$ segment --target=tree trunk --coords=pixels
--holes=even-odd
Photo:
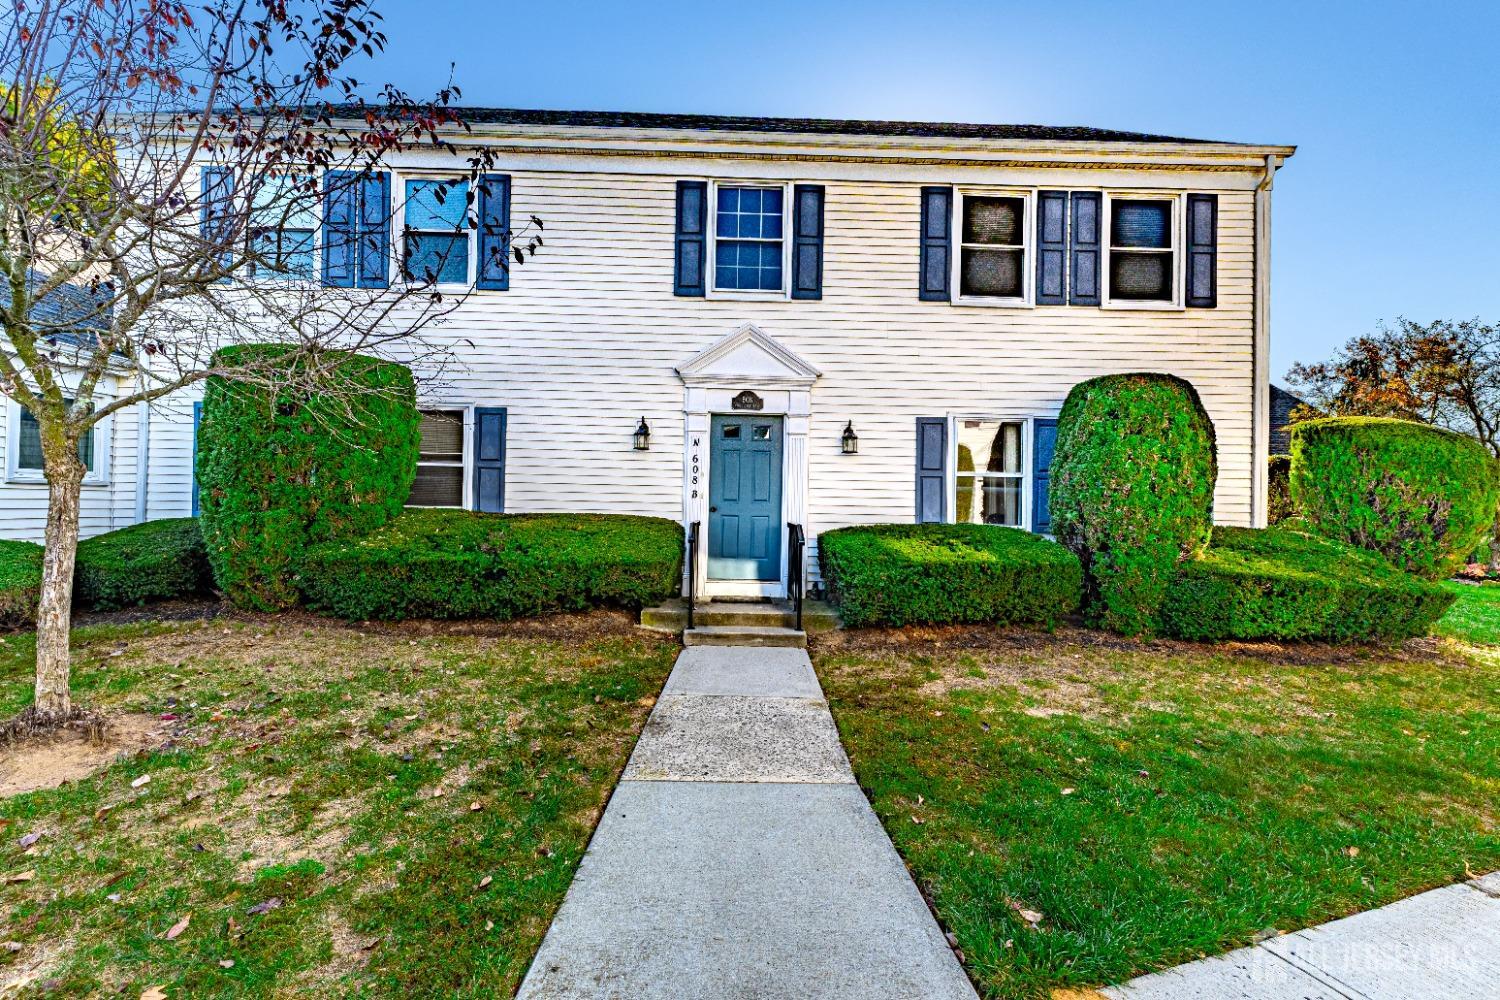
[[[40,721],[61,721],[71,716],[73,711],[70,692],[70,631],[76,548],[78,540],[81,485],[87,470],[79,459],[76,440],[48,441],[49,435],[43,433],[43,453],[49,492],[42,579],[36,630],[36,671],[34,712]]]

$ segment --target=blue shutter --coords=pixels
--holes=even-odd
[[[487,407],[476,407],[474,414],[473,444],[474,464],[474,509],[481,512],[504,513],[505,456],[507,414],[505,408]]]
[[[1041,534],[1051,533],[1049,493],[1050,483],[1050,468],[1055,449],[1058,421],[1054,419],[1038,419],[1033,421],[1033,476],[1032,531]]]
[[[676,187],[676,235],[674,293],[678,296],[704,297],[706,289],[706,239],[707,183],[702,181],[678,181]]]
[[[1187,197],[1186,306],[1198,308],[1214,308],[1217,304],[1216,288],[1217,252],[1217,195],[1190,193]]]
[[[1072,192],[1071,197],[1071,258],[1069,270],[1071,277],[1069,303],[1075,305],[1100,305],[1102,300],[1100,288],[1101,261],[1102,195],[1098,192]]]
[[[354,287],[356,282],[356,258],[358,202],[358,189],[355,185],[355,173],[348,171],[329,171],[325,177],[324,208],[322,226],[322,284],[332,287]]]
[[[479,259],[476,286],[488,290],[507,290],[509,282],[510,224],[510,179],[509,175],[487,174],[479,177],[478,219],[479,223],[478,244]]]
[[[951,219],[953,192],[952,187],[923,187],[921,191],[921,230],[919,299],[923,301],[950,301],[951,251]]]
[[[918,418],[916,422],[916,519],[918,523],[946,521],[946,500],[947,484],[946,469],[947,447],[946,433],[948,422],[946,418]]]
[[[1036,300],[1037,304],[1060,305],[1066,303],[1067,215],[1067,193],[1060,191],[1041,191],[1038,195],[1037,271]]]
[[[364,288],[384,288],[388,287],[390,264],[391,217],[390,176],[389,172],[373,172],[363,177],[360,182],[358,234],[358,286]]]
[[[822,293],[824,214],[825,188],[820,185],[795,185],[794,190],[794,223],[792,299],[821,300]]]
[[[201,234],[204,241],[210,244],[223,244],[229,237],[233,219],[234,174],[228,167],[205,167],[201,175]],[[232,262],[228,248],[220,255],[219,266],[226,267]]]
[[[195,401],[193,405],[192,417],[193,421],[192,453],[192,466],[191,515],[195,517],[199,516],[200,510],[199,487],[197,472],[198,433],[203,405],[201,401]]]

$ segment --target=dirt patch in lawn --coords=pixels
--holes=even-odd
[[[95,739],[85,733],[68,730],[45,736],[25,739],[0,749],[0,798],[58,787],[66,782],[80,780],[107,766],[120,756],[156,748],[171,738],[171,726],[151,716],[131,714],[109,719],[101,738]]]

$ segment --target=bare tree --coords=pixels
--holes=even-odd
[[[389,233],[393,200],[375,166],[391,153],[422,151],[454,158],[446,179],[425,194],[458,233],[477,226],[491,234],[479,273],[499,272],[537,250],[540,221],[519,232],[496,233],[480,210],[490,158],[483,151],[460,154],[454,140],[465,132],[453,86],[422,102],[387,84],[371,100],[348,68],[386,46],[373,0],[211,0],[196,4],[159,0],[17,0],[0,38],[0,271],[8,288],[0,291],[0,392],[26,408],[38,423],[49,500],[37,635],[36,696],[25,723],[46,726],[72,718],[68,637],[81,488],[87,469],[79,445],[102,420],[215,375],[271,385],[295,369],[310,391],[338,394],[330,352],[352,350],[397,358],[439,371],[449,353],[440,322],[460,301],[436,290],[453,239]],[[265,340],[296,345],[301,365],[228,367],[214,360],[216,348]],[[391,281],[392,242],[408,244],[406,273]],[[328,227],[327,215],[352,212],[341,227]],[[320,216],[333,236],[314,245]],[[311,280],[315,252],[322,261],[322,281]]]

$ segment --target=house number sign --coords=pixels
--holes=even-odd
[[[691,468],[690,476],[691,488],[690,494],[692,499],[696,500],[699,496],[699,488],[701,469],[700,455],[701,437],[695,436],[691,440],[690,464]]]
[[[734,410],[740,410],[759,411],[763,409],[764,404],[762,399],[755,392],[748,390],[744,390],[734,397],[731,404]]]

